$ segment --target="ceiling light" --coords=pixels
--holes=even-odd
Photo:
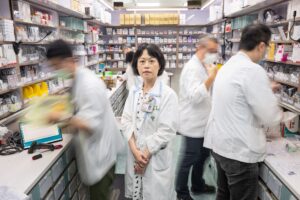
[[[112,11],[114,10],[112,6],[107,2],[105,1],[107,0],[99,0],[102,4]]]
[[[201,10],[203,10],[214,2],[216,0],[209,0],[206,4],[201,7]]]
[[[130,8],[125,10],[129,11],[184,11],[189,9],[186,8]]]
[[[160,5],[160,3],[158,2],[154,2],[156,3],[137,3],[136,5],[139,7],[159,7]]]

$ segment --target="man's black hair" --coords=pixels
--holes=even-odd
[[[158,76],[162,75],[162,74],[164,71],[166,62],[164,56],[162,52],[158,46],[154,44],[152,44],[144,43],[140,45],[134,55],[132,64],[132,68],[135,75],[140,75],[138,71],[138,60],[142,55],[145,49],[146,51],[147,49],[148,54],[152,57],[156,58],[158,61],[160,68],[158,72]]]
[[[132,63],[134,55],[134,52],[132,51],[130,51],[126,53],[125,58],[125,62],[128,63]]]
[[[268,26],[261,24],[253,24],[247,26],[243,29],[240,44],[239,49],[241,50],[252,51],[258,45],[262,42],[268,45],[271,38],[271,31]]]
[[[46,55],[47,59],[58,58],[64,59],[65,58],[73,57],[72,49],[71,47],[66,41],[59,39],[49,44]]]

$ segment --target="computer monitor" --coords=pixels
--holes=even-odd
[[[60,128],[56,125],[51,125],[38,127],[31,124],[25,123],[23,123],[23,122],[19,124],[22,141],[23,149],[27,149],[31,146],[32,142],[36,141],[38,144],[41,143],[50,143],[63,140],[62,139],[62,133]]]

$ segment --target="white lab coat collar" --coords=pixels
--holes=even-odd
[[[162,81],[157,78],[155,83],[153,87],[150,89],[148,93],[150,96],[161,97],[162,89],[163,86]],[[139,91],[143,90],[143,84],[144,82],[143,81],[138,84],[136,86],[134,90],[135,93]]]

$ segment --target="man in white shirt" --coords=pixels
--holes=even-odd
[[[217,39],[207,35],[204,35],[198,44],[196,53],[185,65],[181,74],[180,81],[179,103],[180,119],[180,126],[179,133],[183,135],[182,146],[182,151],[180,155],[176,185],[177,198],[180,200],[192,200],[188,187],[188,178],[191,167],[193,167],[191,178],[192,185],[191,192],[195,194],[206,193],[215,193],[215,187],[206,185],[204,179],[202,178],[203,172],[203,166],[205,161],[209,155],[209,150],[203,147],[204,133],[211,107],[211,88],[217,72],[217,67],[212,65],[217,59],[218,43]]]
[[[67,123],[75,129],[77,134],[74,139],[75,144],[76,158],[79,174],[82,182],[89,186],[90,190],[90,200],[109,200],[110,187],[113,181],[114,175],[114,167],[118,153],[121,149],[123,143],[121,134],[119,130],[109,101],[106,94],[106,87],[104,83],[96,77],[94,73],[84,68],[80,68],[76,66],[76,61],[72,54],[72,50],[68,43],[62,40],[56,40],[48,46],[47,57],[51,66],[66,76],[69,76],[72,80],[72,91],[71,89],[72,102],[74,105],[74,115]],[[49,116],[49,121],[55,122],[63,120],[60,113],[54,113]]]
[[[212,105],[212,109],[209,120],[207,129],[207,133],[204,146],[212,149],[214,157],[216,161],[218,174],[218,183],[217,200],[257,200],[258,178],[258,163],[264,160],[266,145],[266,136],[262,129],[262,125],[271,126],[279,124],[283,116],[282,110],[278,106],[277,100],[273,92],[278,86],[276,85],[272,86],[263,68],[257,64],[265,55],[271,36],[271,31],[267,26],[260,24],[246,26],[242,33],[240,44],[240,50],[235,56],[231,57],[225,65],[219,71],[214,84]]]

